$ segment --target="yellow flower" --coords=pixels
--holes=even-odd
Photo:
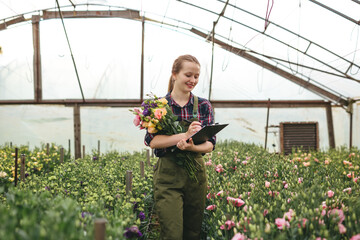
[[[145,120],[142,124],[142,127],[147,128],[148,128],[149,122],[145,122]]]
[[[12,182],[14,181],[14,178],[9,178],[9,181]]]
[[[149,133],[156,133],[157,131],[158,130],[154,127],[148,127],[148,129],[147,129]]]
[[[169,102],[165,99],[167,98],[160,98],[159,101],[163,104],[165,105]]]

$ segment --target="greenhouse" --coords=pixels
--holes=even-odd
[[[97,220],[106,219],[106,234],[109,239],[158,239],[159,225],[152,208],[153,172],[158,159],[146,144],[145,131],[134,125],[134,109],[141,109],[151,94],[160,98],[167,96],[169,79],[173,77],[172,65],[179,56],[189,54],[196,57],[200,64],[198,82],[191,94],[211,103],[215,123],[229,124],[216,135],[216,144],[212,152],[204,153],[209,190],[202,225],[202,239],[360,239],[360,156],[360,1],[290,0],[271,1],[203,0],[133,1],[95,0],[16,1],[0,0],[0,166],[1,220],[5,221],[12,213],[6,209],[20,209],[21,199],[31,199],[34,204],[16,216],[27,216],[17,223],[8,221],[7,228],[16,230],[13,236],[0,226],[0,239],[100,239],[92,227]],[[54,217],[54,225],[31,225],[32,221],[52,221],[46,217]],[[44,213],[44,218],[38,219],[32,208]],[[60,212],[68,217],[65,223]],[[25,168],[20,170],[23,159]],[[139,212],[145,215],[139,219]]]

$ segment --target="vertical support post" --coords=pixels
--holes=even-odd
[[[126,173],[126,195],[128,195],[132,190],[132,171],[128,170]]]
[[[85,145],[83,145],[83,154],[82,155],[84,159],[85,157]]]
[[[151,157],[154,158],[154,149],[151,149]]]
[[[21,154],[21,160],[20,175],[20,180],[23,182],[25,182],[25,154]]]
[[[74,107],[74,138],[75,142],[74,146],[75,152],[75,159],[81,158],[81,132],[80,113],[80,106],[77,104],[75,104]]]
[[[42,99],[42,83],[41,64],[40,43],[40,24],[39,26],[40,19],[40,15],[33,15],[32,18],[32,24],[33,42],[34,54],[33,58],[34,86],[34,98],[36,102],[40,102]]]
[[[10,142],[10,148],[12,148],[12,142]]]
[[[60,163],[62,164],[64,161],[64,148],[60,148]]]
[[[350,117],[349,115],[350,121],[349,137],[350,138],[349,141],[349,149],[353,148],[352,147],[352,135],[353,129],[352,131],[353,127],[353,113],[351,112],[349,113]]]
[[[150,150],[148,149],[146,149],[147,163],[148,166],[151,166],[150,157]]]
[[[106,236],[105,234],[106,232],[106,219],[102,219],[104,218],[100,219],[95,219],[94,224],[95,236],[95,240],[105,240]]]
[[[69,138],[68,143],[68,152],[70,158],[71,155],[71,141]]]
[[[265,136],[265,144],[264,148],[266,151],[267,146],[268,130],[269,115],[270,105],[270,98],[268,99],[267,108],[267,117],[266,121]]]
[[[209,95],[208,99],[210,102],[212,90],[213,69],[214,59],[214,47],[215,33],[215,29],[216,23],[214,20],[213,24],[212,33],[211,32],[212,36],[212,50],[211,67],[210,78],[209,91]],[[206,40],[208,40],[208,36]]]
[[[142,35],[141,52],[141,73],[140,78],[141,76],[140,82],[141,80],[140,89],[140,101],[143,102],[143,98],[144,84],[144,49],[145,27],[145,20],[143,15],[142,20]]]
[[[50,147],[48,142],[46,145],[46,154],[49,155]]]
[[[98,160],[100,157],[100,140],[98,140]]]
[[[326,110],[327,124],[328,128],[329,146],[331,148],[335,148],[335,141],[334,132],[333,121],[332,112],[331,103],[329,102],[326,106]]]
[[[18,181],[17,177],[18,179],[17,173],[18,175],[17,171],[18,173],[18,148],[15,148],[15,174],[14,179],[15,177],[14,181],[15,179],[15,188],[17,185],[17,179]]]
[[[145,174],[144,173],[144,161],[140,161],[140,170],[141,178],[144,178]]]

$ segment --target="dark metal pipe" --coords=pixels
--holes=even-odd
[[[350,137],[349,142],[349,149],[353,148],[352,147],[352,134],[353,118],[352,120],[353,116],[353,113],[351,112],[349,112],[350,116],[350,125],[349,136],[350,134],[349,139]]]
[[[268,129],[269,116],[270,104],[270,98],[268,99],[267,108],[267,117],[266,122],[265,137],[265,144],[264,148],[266,151],[267,145]]]

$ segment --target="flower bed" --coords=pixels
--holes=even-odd
[[[207,235],[215,239],[309,239],[358,239],[360,232],[360,173],[359,169],[360,159],[358,150],[349,151],[344,148],[323,153],[319,152],[304,153],[300,151],[288,156],[267,153],[259,147],[233,142],[226,142],[216,147],[216,152],[208,155],[206,164],[209,177],[209,193],[207,197],[207,206],[206,217],[203,225]]]
[[[288,156],[270,154],[258,146],[236,142],[223,142],[217,144],[215,151],[205,156],[208,176],[208,185],[207,206],[203,223],[203,235],[204,239],[322,239],[360,239],[360,170],[360,152],[356,149],[348,150],[344,148],[325,152],[295,152]],[[46,233],[47,239],[57,236],[56,231],[63,233],[62,225],[71,224],[75,225],[66,235],[80,239],[93,239],[93,226],[95,218],[107,218],[106,233],[107,239],[158,239],[158,226],[153,212],[152,185],[153,168],[146,165],[144,178],[140,178],[140,161],[146,161],[146,153],[124,153],[110,152],[98,158],[90,157],[55,165],[51,171],[40,171],[36,174],[30,174],[24,183],[19,184],[20,193],[10,189],[7,194],[3,193],[3,206],[0,210],[1,219],[18,219],[0,226],[0,239],[17,239],[11,233],[33,235]],[[133,177],[132,192],[126,196],[125,175],[128,170],[132,171]],[[52,223],[59,226],[51,228],[46,223],[52,214],[62,215]],[[41,217],[31,211],[39,208]],[[1,169],[8,169],[8,165],[1,164]],[[57,199],[52,206],[48,199]],[[155,164],[156,158],[151,158],[151,165]],[[32,157],[38,153],[28,152]],[[46,203],[42,208],[40,202]],[[69,210],[63,209],[66,204]]]

